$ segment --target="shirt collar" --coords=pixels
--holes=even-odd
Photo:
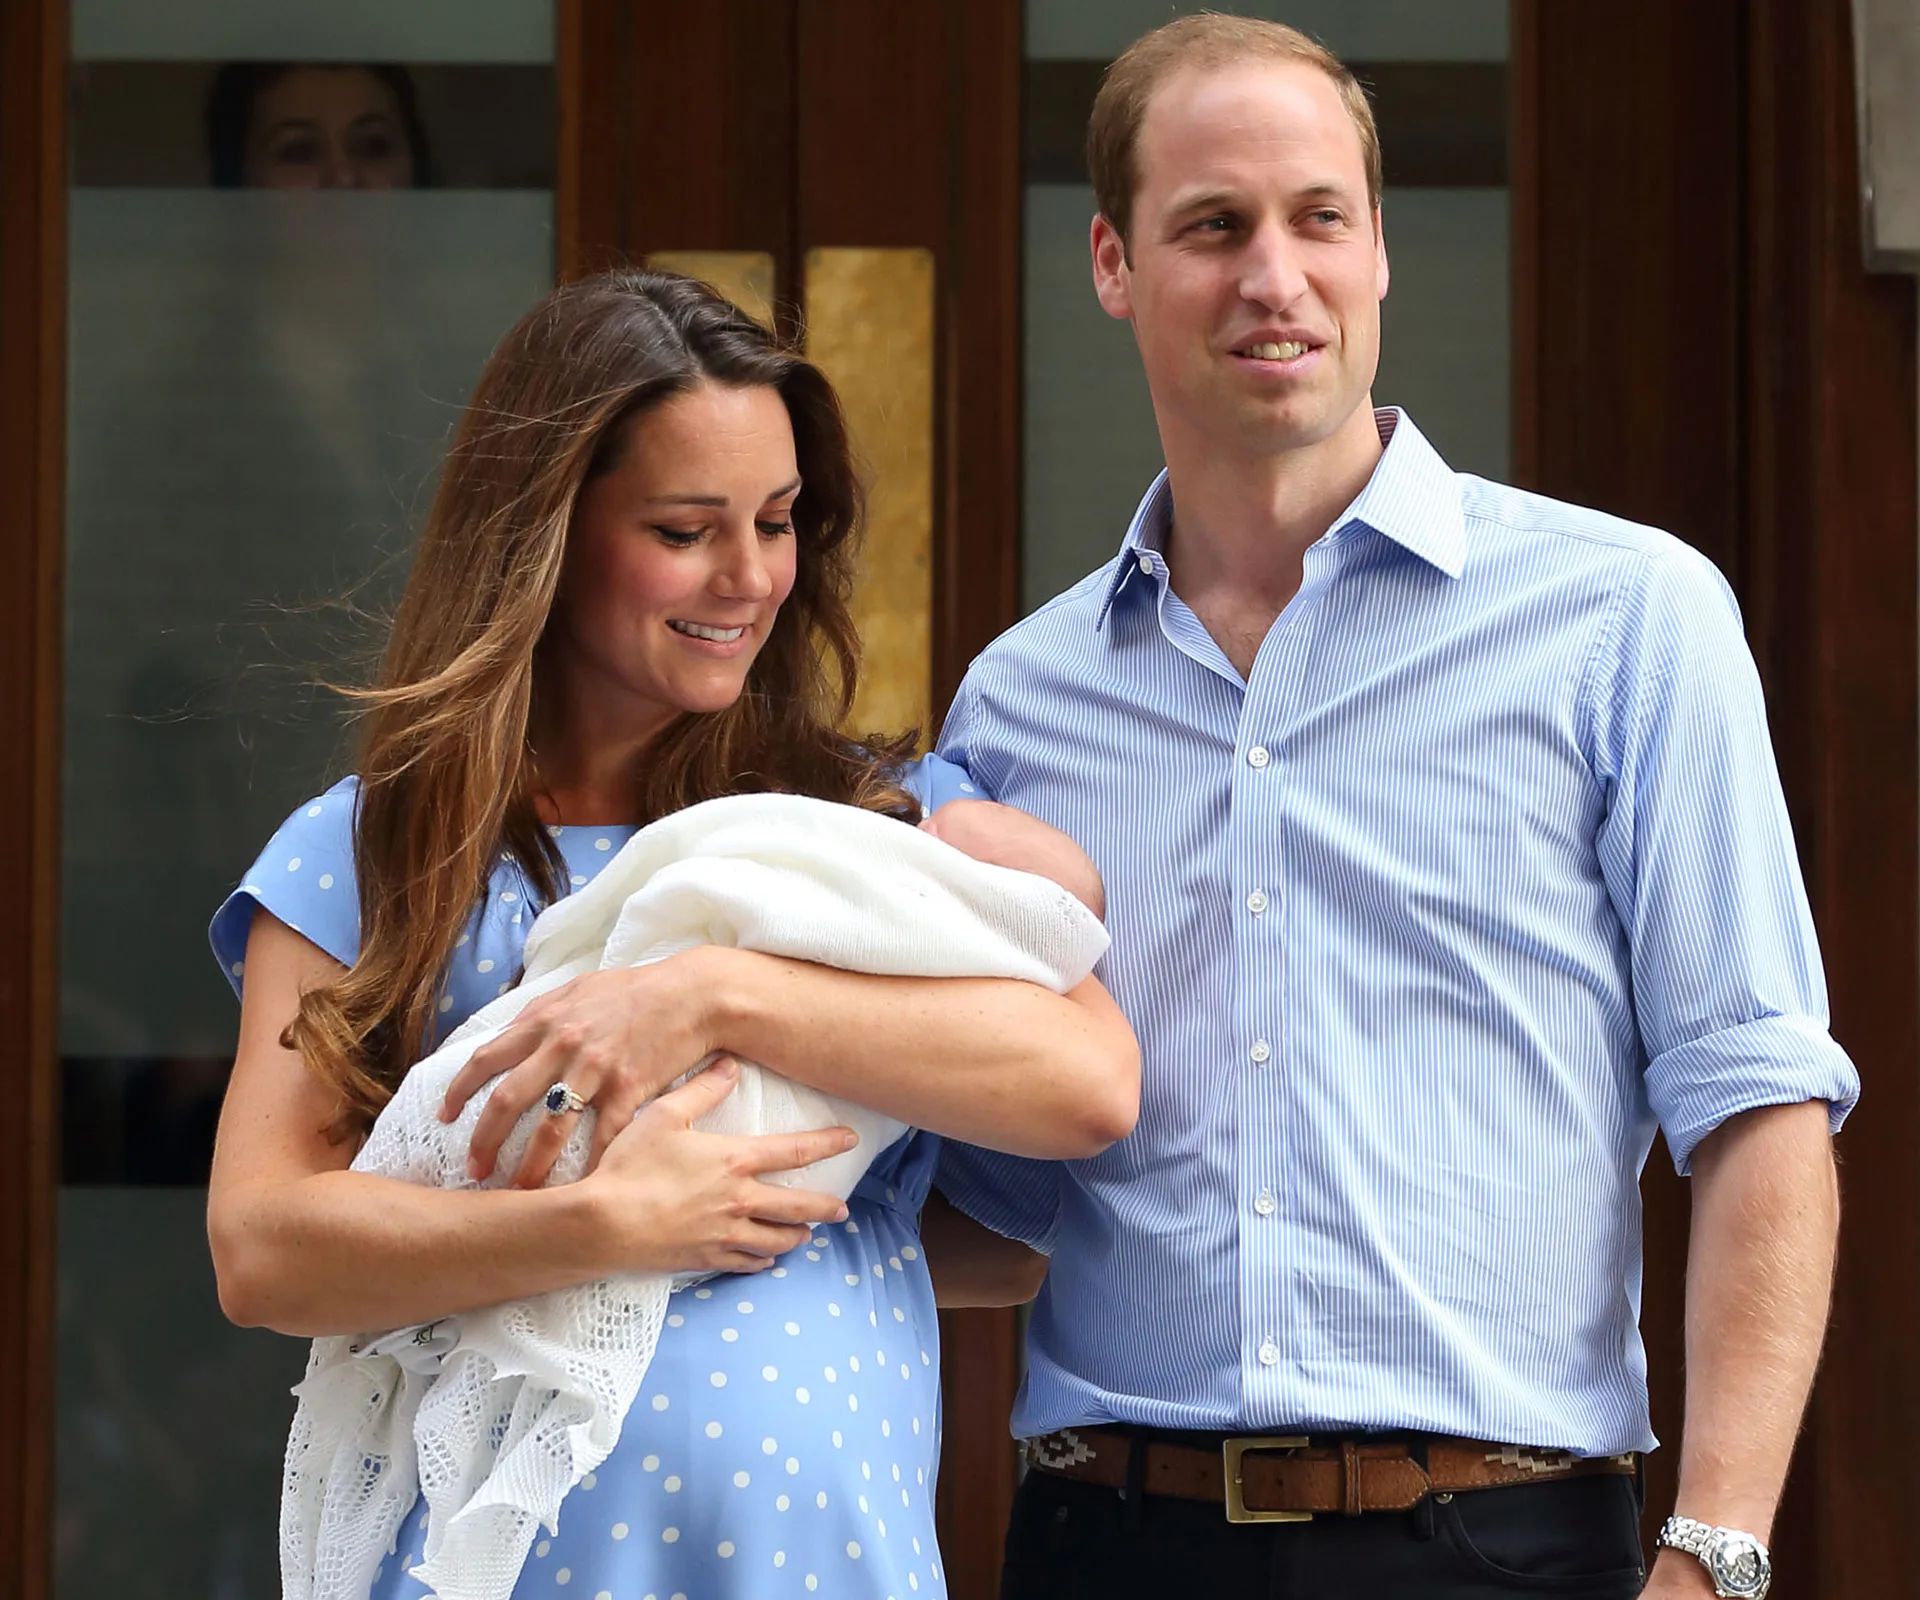
[[[1335,534],[1356,523],[1368,527],[1456,580],[1463,573],[1466,537],[1457,477],[1401,408],[1381,408],[1374,413],[1384,451],[1364,489],[1331,526]],[[1129,581],[1148,581],[1160,590],[1169,576],[1164,551],[1173,508],[1171,486],[1164,468],[1143,498],[1131,522],[1096,621],[1099,628]]]

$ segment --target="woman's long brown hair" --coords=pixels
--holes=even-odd
[[[637,416],[702,382],[775,388],[790,415],[803,488],[793,510],[798,575],[736,702],[721,713],[683,715],[655,740],[642,781],[641,824],[707,798],[750,791],[792,792],[905,814],[911,804],[889,776],[906,742],[872,737],[857,745],[836,731],[850,711],[857,682],[858,642],[847,604],[863,498],[838,400],[822,374],[728,302],[693,280],[660,273],[615,272],[560,287],[518,322],[491,357],[452,442],[374,688],[355,692],[364,714],[354,838],[361,934],[358,960],[342,979],[304,995],[286,1040],[341,1100],[335,1137],[363,1134],[431,1037],[445,968],[501,854],[511,854],[550,904],[567,881],[556,845],[538,822],[527,728],[544,679],[541,644],[559,582],[569,526],[582,485],[613,466]]]

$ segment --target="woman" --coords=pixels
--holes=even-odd
[[[232,62],[218,68],[208,92],[205,115],[212,181],[215,187],[384,189],[426,187],[432,183],[427,138],[410,72],[398,65],[279,62]]]
[[[845,605],[859,496],[838,407],[823,378],[732,307],[690,280],[629,273],[563,287],[519,323],[491,360],[451,449],[370,707],[358,775],[294,813],[214,923],[214,945],[243,989],[240,1042],[210,1183],[209,1226],[223,1306],[235,1320],[304,1335],[404,1326],[630,1269],[740,1272],[680,1295],[615,1454],[568,1497],[557,1538],[538,1542],[515,1593],[634,1594],[901,1596],[942,1592],[932,1519],[938,1369],[933,1295],[916,1228],[936,1141],[912,1134],[878,1158],[848,1205],[760,1180],[845,1148],[842,1129],[769,1140],[720,1140],[688,1126],[730,1088],[724,1067],[659,1093],[709,1051],[730,1050],[924,1129],[1036,1156],[1087,1155],[1129,1130],[1137,1102],[1137,1051],[1118,1010],[1091,979],[1065,998],[1013,982],[870,978],[729,949],[699,949],[640,970],[591,974],[538,1001],[455,1082],[453,1101],[499,1076],[472,1147],[478,1177],[521,1112],[562,1083],[598,1110],[597,1167],[576,1185],[537,1188],[572,1125],[565,1113],[545,1124],[507,1189],[421,1190],[347,1171],[359,1139],[414,1058],[512,980],[536,908],[586,881],[638,825],[715,794],[776,788],[914,816],[960,786],[932,760],[903,773],[884,743],[854,746],[833,732],[855,688],[855,642]],[[422,1518],[412,1515],[374,1592],[413,1597]],[[997,1250],[943,1215],[973,1296]]]

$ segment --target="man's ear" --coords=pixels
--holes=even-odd
[[[1127,263],[1124,242],[1109,220],[1102,214],[1097,214],[1092,222],[1090,239],[1093,279],[1099,303],[1109,316],[1128,321],[1131,317],[1130,269]]]
[[[1387,253],[1384,237],[1382,211],[1377,203],[1372,214],[1376,243],[1376,263],[1377,297],[1383,301],[1389,291],[1390,273]]]

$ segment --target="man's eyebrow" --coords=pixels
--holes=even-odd
[[[1214,188],[1176,197],[1169,207],[1168,215],[1181,216],[1220,209],[1230,209],[1245,202],[1240,191],[1221,188]],[[1350,200],[1353,192],[1349,184],[1333,179],[1323,179],[1303,186],[1292,194],[1295,202],[1308,202],[1325,199]]]
[[[1169,214],[1182,215],[1196,211],[1228,208],[1240,203],[1242,197],[1234,191],[1223,189],[1209,189],[1177,197],[1169,207]]]

